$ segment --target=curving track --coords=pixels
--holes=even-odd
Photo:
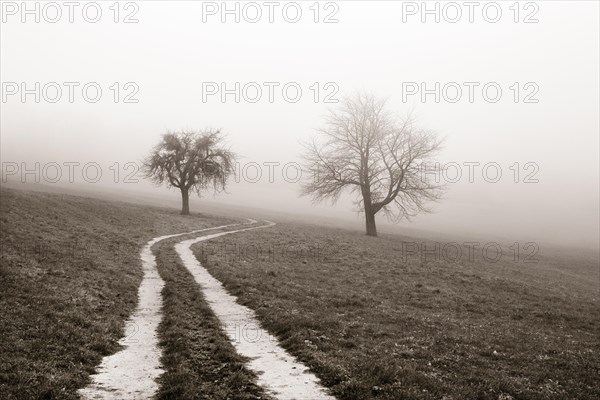
[[[267,225],[262,225],[204,235],[178,243],[174,246],[184,264],[200,286],[209,305],[221,322],[234,346],[240,354],[249,358],[248,368],[258,374],[258,383],[277,399],[334,399],[324,392],[317,379],[307,368],[282,349],[276,340],[262,329],[252,310],[237,303],[235,297],[227,293],[221,284],[204,269],[192,253],[190,246],[195,243],[234,233],[270,227],[276,224],[267,221]],[[144,275],[138,291],[138,304],[136,310],[127,322],[127,326],[134,328],[132,333],[119,341],[125,347],[120,351],[104,358],[90,384],[78,392],[83,399],[148,399],[153,397],[159,388],[156,380],[163,372],[160,365],[161,350],[158,344],[157,329],[161,319],[162,298],[160,293],[165,284],[158,272],[152,246],[162,240],[241,225],[240,224],[220,226],[154,238],[145,245],[140,254]],[[250,328],[256,333],[251,336],[235,334],[241,329],[247,332]],[[249,219],[249,224],[254,225],[257,221]]]

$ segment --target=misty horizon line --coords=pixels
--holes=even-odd
[[[50,194],[61,194],[79,197],[91,197],[99,200],[124,202],[130,204],[173,209],[176,212],[179,208],[180,194],[173,188],[158,187],[153,184],[155,190],[147,190],[137,191],[99,183],[101,185],[76,183],[70,184],[27,183],[9,180],[2,185],[7,189],[28,190],[37,191]],[[317,212],[294,212],[284,209],[276,209],[244,204],[236,200],[229,202],[222,201],[228,193],[215,193],[209,196],[195,197],[190,204],[194,212],[201,213],[209,213],[219,211],[224,211],[224,215],[229,215],[232,211],[239,212],[238,217],[250,210],[258,215],[278,216],[286,220],[314,225],[328,226],[341,229],[348,229],[361,233],[365,221],[361,217],[362,211],[358,210],[345,212],[345,216],[335,215],[324,215]],[[467,243],[482,240],[492,243],[498,243],[507,247],[515,243],[523,244],[528,243],[534,243],[551,250],[562,247],[566,249],[592,251],[595,255],[600,256],[600,247],[596,244],[575,244],[561,241],[541,240],[532,241],[522,237],[518,238],[501,235],[491,235],[471,229],[450,232],[443,230],[410,226],[411,221],[403,221],[397,224],[382,218],[380,222],[382,234],[405,236],[415,239],[448,241],[453,240],[459,240]],[[203,210],[199,204],[207,206],[209,210]],[[142,204],[135,202],[141,200]]]

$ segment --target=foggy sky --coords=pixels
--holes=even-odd
[[[138,2],[137,24],[113,23],[110,3],[102,3],[103,18],[95,24],[86,22],[76,10],[74,23],[69,23],[65,14],[58,23],[20,21],[21,15],[6,15],[1,28],[1,81],[42,85],[51,82],[97,82],[104,91],[98,103],[87,103],[76,88],[74,103],[68,102],[66,88],[60,101],[53,104],[43,100],[36,104],[31,94],[23,104],[18,94],[1,103],[1,155],[3,163],[96,162],[102,166],[103,179],[94,185],[114,185],[130,191],[160,191],[147,182],[123,183],[123,169],[116,185],[109,167],[115,163],[140,162],[166,130],[223,128],[241,164],[280,162],[270,183],[263,165],[261,182],[232,182],[228,193],[209,199],[232,204],[339,217],[359,221],[347,196],[334,208],[328,204],[312,205],[309,198],[298,198],[299,184],[284,181],[281,166],[300,161],[301,141],[311,137],[332,104],[314,101],[311,86],[318,81],[322,98],[329,92],[323,88],[328,81],[340,88],[335,98],[363,90],[388,98],[388,107],[402,116],[412,111],[420,126],[434,130],[446,138],[440,161],[462,165],[463,178],[457,183],[449,183],[445,201],[433,206],[435,213],[418,217],[408,226],[436,231],[499,235],[516,240],[545,241],[581,246],[598,246],[599,168],[599,3],[566,1],[538,2],[537,23],[515,23],[508,3],[501,2],[503,15],[498,23],[485,22],[477,8],[472,24],[464,14],[458,23],[422,21],[420,14],[403,16],[403,2],[337,2],[337,23],[314,23],[311,2],[299,2],[304,15],[298,23],[286,22],[276,8],[272,24],[264,14],[258,23],[222,21],[220,14],[203,16],[203,2]],[[225,83],[232,89],[235,83],[263,82],[296,83],[304,90],[298,103],[286,102],[277,88],[273,104],[269,100],[264,86],[262,99],[256,103],[210,96],[204,103],[202,89],[205,82]],[[403,90],[409,82],[420,84],[479,82],[472,104],[463,85],[463,97],[455,103],[411,96],[403,102]],[[110,86],[119,81],[121,97],[127,93],[122,85],[133,81],[139,88],[138,103],[114,103]],[[481,174],[481,165],[497,162],[504,174],[498,183],[485,182]],[[496,104],[482,99],[481,86],[492,81],[504,90]],[[538,183],[523,183],[525,163],[536,163]],[[539,88],[533,104],[521,101],[530,92],[522,87],[530,81]],[[468,181],[466,162],[479,162],[472,184]],[[511,87],[517,81],[520,86],[520,102],[514,103]],[[519,183],[515,183],[512,167],[516,161],[521,165]],[[334,8],[320,10],[320,20]],[[530,10],[522,10],[518,18],[523,19]],[[78,174],[75,182],[87,184]],[[121,10],[121,20],[130,10]]]

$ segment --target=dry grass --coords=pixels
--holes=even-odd
[[[285,348],[309,365],[339,399],[510,399],[600,398],[600,319],[597,254],[542,249],[539,264],[514,263],[510,254],[492,265],[479,257],[472,262],[452,262],[436,259],[421,260],[417,255],[403,256],[402,243],[413,239],[396,236],[365,237],[362,233],[297,224],[281,224],[276,227],[228,236],[195,247],[204,264],[242,303],[254,309],[263,325],[280,338]],[[88,383],[88,376],[104,356],[118,350],[117,340],[124,334],[124,322],[134,308],[141,275],[139,250],[151,237],[224,224],[224,219],[203,215],[182,218],[176,211],[75,197],[2,189],[0,207],[1,268],[0,273],[0,399],[55,398],[76,398],[76,390]],[[193,280],[177,259],[169,242],[156,247],[160,272],[165,280],[165,318],[159,329],[166,373],[161,378],[160,398],[212,398],[253,399],[266,397],[228,341]]]
[[[88,198],[3,189],[0,193],[0,240],[1,246],[0,293],[0,399],[76,399],[76,390],[86,384],[88,376],[103,357],[118,350],[117,340],[124,334],[124,322],[135,307],[137,291],[142,276],[139,252],[144,243],[156,236],[217,225],[222,219],[201,215],[185,218],[170,210],[95,200]]]
[[[400,236],[366,237],[362,233],[298,225],[281,224],[273,228],[216,239],[210,244],[196,245],[195,251],[208,269],[244,304],[256,311],[264,327],[279,337],[286,349],[310,366],[335,395],[342,399],[507,399],[511,398],[528,399],[600,398],[600,311],[598,305],[598,261],[595,255],[563,254],[546,257],[542,251],[538,264],[515,263],[509,254],[495,264],[478,257],[472,262],[448,262],[443,259],[422,260],[418,255],[404,257],[401,241],[414,241]]]

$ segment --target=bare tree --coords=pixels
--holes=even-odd
[[[358,196],[355,203],[365,215],[367,236],[377,236],[375,216],[380,210],[395,223],[403,218],[409,219],[421,212],[431,212],[426,206],[426,202],[435,201],[441,198],[443,187],[430,179],[435,165],[431,159],[440,148],[441,142],[434,133],[417,128],[410,117],[404,120],[395,117],[385,109],[385,101],[366,94],[360,94],[342,101],[338,110],[331,111],[326,120],[325,127],[317,131],[318,135],[309,143],[305,143],[305,168],[310,172],[311,180],[303,184],[302,195],[311,195],[314,202],[331,199],[334,204],[345,189]]]
[[[189,191],[194,191],[200,196],[202,190],[212,187],[215,193],[225,190],[228,178],[234,173],[235,154],[228,149],[221,147],[224,137],[219,130],[207,130],[200,132],[195,131],[169,132],[163,135],[161,141],[144,161],[144,170],[147,177],[159,185],[166,182],[168,186],[172,186],[180,189],[182,196],[182,215],[189,215]]]

